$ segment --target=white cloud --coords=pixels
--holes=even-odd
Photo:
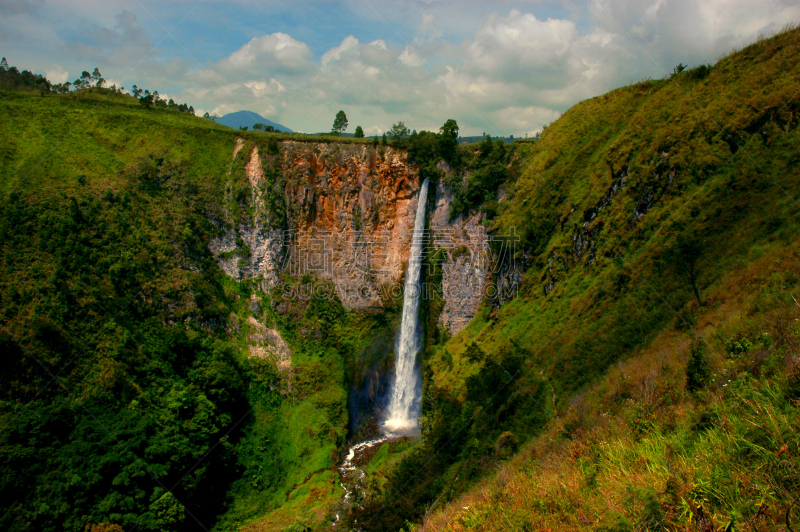
[[[454,67],[446,67],[446,73],[442,74],[436,81],[440,83],[446,88],[449,93],[455,96],[483,96],[492,92],[505,90],[506,85],[498,81],[493,81],[489,78],[485,76],[475,76],[457,71]]]
[[[512,10],[507,17],[503,18],[494,13],[476,31],[475,38],[467,47],[468,56],[472,67],[481,71],[498,73],[502,76],[513,76],[515,71],[524,71],[544,66],[554,66],[568,55],[578,33],[574,21],[556,19],[538,20],[534,15],[516,10]]]
[[[105,87],[109,88],[113,86],[114,86],[118,89],[125,86],[122,84],[116,79],[112,78],[105,78],[106,80]],[[128,88],[126,86],[125,89],[125,93],[129,92]]]
[[[67,81],[69,77],[68,72],[58,65],[57,65],[50,69],[46,70],[45,75],[51,83],[63,83]]]
[[[418,67],[424,65],[425,61],[421,58],[417,52],[409,47],[406,47],[400,55],[399,60],[407,66],[414,67]]]
[[[332,61],[340,60],[343,54],[348,54],[349,52],[353,52],[357,50],[360,42],[352,35],[349,36],[345,37],[340,45],[327,51],[321,58],[321,65],[326,65]]]
[[[410,128],[436,130],[447,118],[457,118],[463,134],[533,134],[574,103],[644,77],[659,77],[679,62],[690,65],[714,61],[719,56],[780,28],[786,22],[800,19],[800,5],[794,0],[590,0],[585,4],[568,3],[562,11],[540,3],[511,0],[490,5],[473,0],[444,0],[425,7],[417,0],[373,0],[374,10],[363,10],[363,4],[349,0],[355,23],[336,26],[338,43],[319,50],[316,45],[330,38],[331,30],[319,29],[319,39],[270,30],[226,49],[227,40],[213,41],[214,61],[195,53],[202,66],[186,58],[169,38],[154,51],[148,37],[160,41],[164,32],[136,10],[130,14],[120,0],[48,0],[0,0],[0,38],[17,45],[10,61],[20,67],[44,70],[53,82],[98,65],[111,82],[168,91],[174,99],[218,114],[248,108],[297,130],[327,131],[337,110],[344,108],[354,129],[359,123],[369,135],[379,134],[402,119]],[[367,43],[361,24],[372,23],[386,32]],[[172,10],[172,4],[152,2],[154,14],[166,17]],[[286,7],[285,14],[301,20],[304,7]],[[70,42],[64,27],[81,36]],[[52,50],[64,49],[68,57],[53,56]],[[177,31],[172,36],[179,40],[186,38]],[[254,24],[241,29],[251,33]]]
[[[442,32],[435,24],[436,19],[435,15],[428,13],[423,13],[421,17],[421,22],[418,31],[419,36],[422,38],[432,39],[441,37]]]
[[[250,77],[256,73],[302,72],[313,67],[311,49],[304,43],[296,40],[285,33],[278,32],[252,39],[246,44],[219,63],[218,68],[227,74],[246,75]]]
[[[88,60],[94,64],[105,65],[134,65],[152,54],[152,48],[143,28],[140,24],[135,14],[124,10],[115,17],[116,23],[113,28],[96,24],[92,24],[81,29],[87,40],[71,43],[67,46],[74,56],[84,61]]]
[[[554,121],[562,114],[548,107],[536,106],[530,106],[526,107],[508,107],[501,110],[496,113],[498,121],[506,126],[511,133],[517,135],[520,133],[531,136],[541,131],[543,126]]]
[[[661,74],[671,71],[673,66],[679,62],[686,64],[712,63],[719,57],[752,42],[761,34],[771,34],[781,29],[786,23],[800,19],[800,4],[793,0],[765,0],[758,2],[750,0],[662,0],[643,2],[632,0],[623,0],[614,2],[593,0],[589,5],[596,24],[606,32],[620,36],[620,42],[631,54],[637,57],[639,66]]]
[[[271,80],[252,80],[243,84],[251,90],[255,97],[273,96],[280,92],[284,92],[286,89],[281,83],[274,78],[269,79]]]
[[[341,108],[347,111],[352,123],[375,124],[364,130],[378,135],[391,124],[403,119],[412,128],[436,130],[447,118],[457,118],[465,135],[477,130],[500,134],[534,134],[572,104],[637,79],[653,75],[657,68],[639,46],[660,46],[663,41],[666,1],[659,0],[637,5],[637,12],[626,20],[643,43],[633,44],[630,37],[613,28],[614,20],[599,20],[610,8],[596,2],[591,13],[599,21],[596,26],[579,32],[574,20],[541,17],[512,8],[506,16],[491,12],[475,29],[472,37],[456,45],[442,39],[435,15],[424,13],[412,43],[377,39],[365,44],[352,34],[322,54],[318,62],[313,61],[308,46],[283,33],[258,37],[213,67],[229,77],[235,64],[240,72],[257,63],[264,64],[265,77],[249,76],[243,86],[229,89],[228,99],[235,99],[241,107],[269,106],[279,116],[271,117],[296,129],[326,130],[334,112]],[[303,66],[275,76],[278,42],[291,51],[292,64]],[[696,1],[692,13],[705,8]],[[723,32],[728,17],[717,23]]]

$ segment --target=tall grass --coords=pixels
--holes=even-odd
[[[604,378],[575,398],[567,412],[550,424],[547,431],[529,443],[488,482],[428,516],[422,529],[430,531],[452,530],[649,531],[789,530],[786,517],[796,529],[800,516],[792,513],[800,488],[800,389],[798,385],[800,351],[799,308],[786,302],[788,292],[800,290],[791,262],[797,255],[797,246],[756,262],[709,292],[720,304],[700,310],[697,334],[709,341],[712,378],[705,388],[692,393],[686,389],[686,367],[691,347],[690,334],[667,330],[634,357],[615,366]],[[738,355],[729,348],[731,338],[750,339],[751,349]],[[766,297],[772,279],[781,272],[792,282]]]

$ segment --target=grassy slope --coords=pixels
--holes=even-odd
[[[520,296],[490,315],[488,308],[446,347],[457,361],[466,344],[476,339],[491,352],[514,337],[522,344],[538,346],[542,365],[565,393],[576,390],[603,372],[621,353],[637,345],[675,316],[671,308],[686,313],[692,290],[664,255],[680,233],[703,243],[700,284],[708,287],[733,266],[746,260],[746,251],[756,243],[790,239],[797,229],[796,109],[798,105],[797,30],[752,46],[720,61],[706,78],[697,82],[688,71],[667,81],[653,81],[630,86],[578,104],[547,129],[538,143],[526,146],[527,169],[512,187],[496,228],[499,235],[514,229],[528,238],[517,244],[529,263]],[[614,182],[625,167],[629,170],[626,185],[587,226],[582,225]],[[595,261],[587,266],[587,251],[579,258],[573,251],[574,236],[594,230]],[[633,209],[648,196],[653,197],[651,209],[637,222],[633,222]],[[437,366],[436,384],[464,382],[451,372]],[[730,134],[741,149],[734,155],[725,140]],[[555,289],[545,296],[544,287],[555,280]],[[453,371],[469,371],[469,365],[458,363]]]
[[[250,396],[254,421],[247,426],[237,448],[240,475],[233,483],[228,494],[228,507],[217,524],[216,530],[237,530],[252,527],[268,530],[281,530],[297,522],[315,524],[325,517],[340,495],[333,467],[337,460],[337,450],[346,437],[347,424],[345,371],[343,357],[337,349],[314,342],[305,342],[295,334],[294,328],[270,309],[270,297],[249,285],[227,280],[240,297],[234,308],[243,333],[239,338],[243,351],[247,345],[243,338],[250,332],[246,320],[251,315],[251,296],[255,294],[269,325],[278,327],[293,350],[291,384],[293,392],[289,393],[286,377],[279,378],[273,369],[266,368]],[[298,313],[312,323],[317,319],[301,306]],[[350,318],[345,316],[341,327],[346,328]],[[272,386],[281,389],[279,394],[272,391]]]
[[[424,530],[618,530],[725,530],[732,522],[734,530],[785,530],[787,511],[798,490],[800,411],[800,310],[789,294],[800,292],[800,272],[797,267],[800,250],[795,243],[787,249],[772,249],[708,291],[717,303],[701,309],[696,331],[709,345],[710,371],[707,388],[693,395],[684,389],[690,338],[681,331],[667,330],[574,399],[566,411],[507,464],[502,465],[490,481],[464,495],[431,516]]]
[[[217,527],[234,529],[289,501],[278,521],[317,520],[317,509],[331,505],[339,495],[330,469],[345,435],[345,370],[340,347],[358,348],[350,316],[342,319],[335,338],[318,344],[303,342],[269,308],[269,298],[249,284],[232,282],[213,264],[206,245],[216,230],[207,217],[220,219],[223,206],[238,219],[248,216],[248,208],[221,196],[219,191],[244,187],[245,150],[233,162],[231,157],[238,132],[195,117],[158,109],[146,110],[130,97],[94,90],[60,96],[10,91],[0,94],[0,193],[4,211],[2,284],[4,341],[23,350],[10,352],[7,393],[2,404],[5,464],[18,474],[6,476],[2,489],[10,509],[4,513],[8,530],[80,528],[89,523],[109,522],[148,528],[137,516],[139,504],[157,491],[157,483],[139,471],[133,484],[117,487],[104,485],[136,456],[150,455],[149,465],[166,484],[198,461],[230,429],[235,447],[227,443],[212,453],[225,473],[196,468],[194,486],[230,487],[229,504]],[[163,338],[182,328],[173,323],[184,323],[192,338],[212,341],[222,368],[239,376],[237,405],[214,404],[226,411],[194,438],[195,448],[183,450],[193,425],[182,428],[161,398],[165,389],[197,386],[196,382],[170,365],[173,345]],[[282,396],[270,386],[280,380],[271,369],[248,363],[245,354],[250,294],[261,296],[261,307],[275,326],[283,327],[295,351],[296,379],[307,378],[292,396]],[[114,448],[81,446],[93,430],[109,436],[119,434],[113,425],[131,400],[142,407],[138,426],[155,423],[162,436],[158,453],[145,443],[157,439],[150,435],[116,456]],[[53,458],[66,465],[49,473],[42,443],[27,439],[31,430],[54,431],[52,417],[66,415],[69,420],[61,428],[77,444]],[[224,495],[217,493],[213,502],[195,492],[175,493],[181,503],[209,527]],[[75,485],[74,471],[84,459],[101,465],[100,456],[108,462],[95,480]],[[230,384],[211,371],[199,401]],[[60,378],[65,387],[48,386],[51,376],[25,353],[33,354],[54,374],[76,357]],[[107,412],[109,429],[92,426],[92,412]],[[245,134],[266,153],[267,134]],[[232,312],[238,316],[241,329],[223,326]],[[302,307],[299,316],[316,323],[320,317]],[[84,397],[88,411],[70,402],[74,393]],[[24,498],[15,483],[37,486]],[[71,491],[82,495],[80,504],[64,499]],[[40,453],[41,463],[24,459],[26,452]],[[186,514],[181,521],[191,528],[196,523]],[[168,526],[169,515],[151,526]],[[107,494],[117,499],[96,505]],[[252,407],[242,424],[233,426]],[[54,405],[67,405],[57,413]]]
[[[727,319],[717,315],[742,288],[745,301],[765,286],[773,287],[785,277],[785,289],[797,285],[792,244],[798,236],[800,177],[798,173],[798,72],[800,31],[790,30],[721,59],[710,71],[695,69],[665,80],[639,83],[578,104],[548,128],[537,143],[519,148],[526,151],[523,173],[513,185],[495,227],[500,235],[513,228],[524,236],[516,259],[527,266],[519,297],[496,310],[486,306],[470,325],[429,360],[429,383],[462,399],[467,395],[466,378],[482,371],[482,362],[467,359],[467,347],[474,344],[490,356],[509,347],[510,339],[533,349],[521,381],[541,373],[553,385],[557,412],[564,414],[576,392],[604,377],[621,387],[614,363],[646,348],[650,354],[667,350],[667,339],[695,330],[708,332],[705,319],[725,330]],[[636,468],[642,451],[633,426],[626,422],[638,408],[678,408],[684,424],[665,425],[659,417],[654,430],[668,431],[650,441],[658,453],[665,441],[684,442],[691,413],[707,404],[730,415],[736,401],[723,393],[700,398],[679,396],[675,407],[660,403],[671,400],[658,394],[648,403],[622,406],[630,395],[612,393],[613,410],[620,415],[599,428],[600,440],[584,438],[588,454],[616,462],[618,468]],[[598,503],[607,493],[588,487],[565,486],[564,498],[552,505],[540,499],[534,515],[553,513],[552,529],[612,526],[611,509],[635,523],[642,505],[634,490],[663,485],[646,476],[630,485],[631,505]],[[795,336],[784,333],[781,345],[768,351],[777,362],[768,382],[756,384],[746,379],[736,389],[753,401],[764,400],[783,417],[797,413],[779,390],[796,352]],[[548,473],[527,473],[525,457],[516,462],[522,470],[502,473],[530,486],[569,474],[576,461],[559,462],[570,442],[557,441],[546,455]],[[697,265],[703,306],[697,305],[676,244],[680,239],[695,243],[703,250]],[[666,360],[659,386],[681,388],[686,339],[681,339]],[[777,277],[739,287],[736,282],[757,258],[762,265],[779,262]],[[509,507],[493,511],[482,505],[483,517],[458,526],[495,530],[499,519],[507,516],[507,529],[515,529]],[[735,513],[724,501],[739,504],[754,492],[745,490],[740,495],[710,495],[716,516]],[[738,325],[749,333],[775,332],[766,314]],[[476,491],[465,499],[497,504],[506,488]],[[770,464],[763,453],[751,461],[726,463],[746,471]],[[721,459],[734,443],[728,440],[706,449],[715,460]],[[612,459],[592,445],[607,436],[620,440],[609,447]],[[706,470],[686,464],[686,475],[707,482]],[[586,412],[608,408],[596,390]],[[601,200],[624,173],[626,183],[603,205]],[[582,524],[574,510],[585,502],[593,513]],[[619,476],[610,490],[620,502],[625,482]],[[755,410],[736,419],[736,429],[741,431]],[[764,307],[743,304],[732,307],[757,314]],[[676,488],[685,499],[692,481],[691,477]],[[578,237],[592,243],[578,255],[575,243]],[[771,305],[787,305],[787,294],[775,295]],[[745,364],[725,368],[725,375],[734,376]],[[721,342],[711,342],[715,358],[721,357]],[[779,508],[787,499],[775,492],[772,500]],[[547,448],[545,435],[529,449]],[[547,529],[536,516],[533,529]],[[636,221],[635,209],[647,212]],[[493,430],[503,430],[499,418]],[[785,422],[778,430],[792,430]],[[723,439],[731,435],[711,433]]]
[[[77,175],[85,175],[91,184],[93,178],[100,179],[98,186],[110,186],[120,171],[139,159],[157,151],[171,158],[183,161],[192,160],[188,167],[194,176],[212,178],[211,186],[221,186],[233,148],[235,133],[228,128],[184,114],[154,110],[146,111],[131,97],[96,90],[84,91],[63,96],[49,95],[37,98],[38,93],[10,92],[3,93],[0,135],[3,139],[4,155],[2,192],[6,195],[13,190],[23,191],[59,186],[66,189],[75,186]]]

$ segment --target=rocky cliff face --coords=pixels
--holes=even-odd
[[[445,304],[438,321],[439,326],[454,335],[467,325],[476,312],[483,296],[490,259],[487,233],[482,223],[482,214],[478,213],[468,217],[461,215],[451,222],[449,218],[450,204],[453,198],[449,188],[439,183],[436,190],[436,204],[430,224],[434,245],[445,252],[446,257],[442,265],[442,291]]]
[[[300,275],[313,271],[319,278],[332,281],[344,305],[349,308],[381,307],[381,291],[388,290],[403,277],[417,205],[416,194],[418,187],[416,170],[407,163],[405,153],[388,147],[382,154],[365,145],[314,145],[295,143],[284,143],[283,175],[287,178],[286,192],[291,218],[288,271]]]
[[[389,147],[376,149],[366,144],[308,143],[285,141],[280,143],[277,154],[261,154],[257,147],[248,148],[250,153],[239,153],[246,144],[237,141],[233,156],[245,157],[244,171],[251,189],[252,215],[246,222],[230,227],[210,243],[210,248],[220,267],[234,279],[261,279],[266,286],[276,286],[283,271],[298,277],[312,272],[318,279],[331,281],[345,307],[353,309],[380,308],[385,297],[400,290],[408,256],[417,204],[418,180],[416,168],[407,161],[406,152]],[[436,190],[436,204],[430,218],[431,244],[445,251],[442,287],[446,304],[439,323],[453,334],[461,330],[473,316],[481,299],[487,269],[486,234],[479,215],[449,221],[448,213],[452,194],[440,184]],[[284,229],[278,229],[270,219],[264,184],[265,165],[280,166],[280,187],[287,214]]]

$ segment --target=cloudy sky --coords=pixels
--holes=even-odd
[[[45,74],[54,82],[71,81],[96,65],[110,82],[128,88],[134,84],[193,105],[197,111],[221,115],[246,108],[299,132],[329,131],[337,110],[346,110],[351,131],[360,124],[368,135],[379,134],[401,119],[412,129],[436,130],[448,117],[458,120],[462,134],[524,135],[534,133],[576,102],[643,78],[661,78],[680,62],[690,65],[713,62],[726,53],[800,20],[800,2],[787,0],[599,0],[580,1],[370,0],[309,1],[269,0],[0,0],[0,53],[13,65]]]

